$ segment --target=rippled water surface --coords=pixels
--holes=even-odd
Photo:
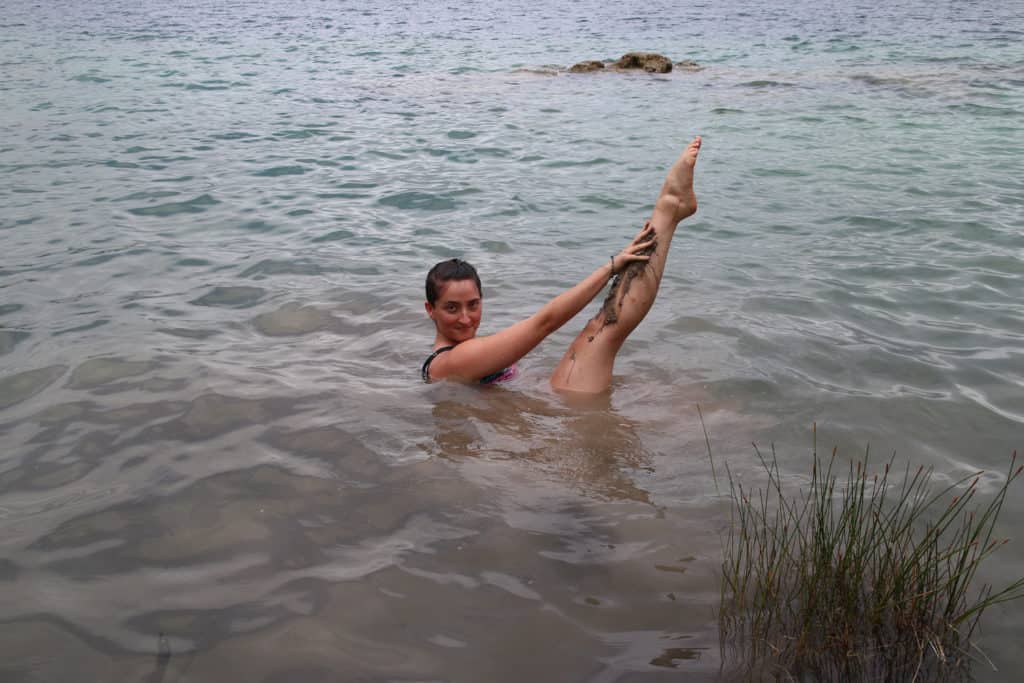
[[[717,564],[729,509],[716,493],[695,405],[702,406],[713,449],[741,478],[757,474],[751,444],[774,445],[786,474],[806,472],[815,421],[819,447],[932,466],[941,482],[984,468],[993,487],[1024,435],[1024,32],[1017,2],[808,3],[575,3],[537,8],[534,3],[37,2],[7,0],[0,22],[0,678],[5,680],[290,681],[352,680],[551,681],[714,680],[718,669]],[[697,184],[701,212],[680,226],[658,302],[619,356],[612,396],[597,405],[570,405],[547,388],[547,377],[590,309],[528,356],[517,381],[487,390],[417,381],[434,334],[422,308],[422,277],[435,260],[458,255],[476,263],[484,278],[486,332],[514,323],[606,261],[646,219],[666,169],[687,139],[704,135]],[[655,50],[705,67],[663,75],[569,75],[560,69],[582,59],[610,59],[632,49]],[[981,680],[995,680],[1024,663],[1016,643],[1024,611],[1011,604],[989,612],[980,642],[1001,673],[978,667]],[[1012,537],[1024,512],[1019,490],[1004,508],[1002,532],[1014,540],[995,556],[984,578],[1000,583],[1020,574],[1024,540]]]

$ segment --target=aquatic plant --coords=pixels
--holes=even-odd
[[[1024,577],[995,592],[990,585],[975,585],[980,564],[1008,540],[995,537],[994,527],[1010,486],[1022,472],[1014,452],[1007,475],[986,505],[977,502],[981,471],[932,492],[933,470],[923,467],[894,471],[892,458],[875,474],[870,473],[869,451],[859,460],[851,461],[842,480],[836,450],[824,461],[814,448],[809,481],[796,490],[786,489],[773,446],[770,458],[755,447],[755,453],[768,478],[767,486],[753,490],[740,483],[726,464],[732,518],[723,551],[720,626],[723,668],[745,679],[833,681],[950,680],[966,676],[972,659],[983,656],[970,640],[985,609],[995,604],[1024,597]]]

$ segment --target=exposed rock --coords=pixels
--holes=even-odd
[[[584,73],[602,70],[604,70],[605,66],[603,62],[596,60],[587,60],[574,65],[568,70],[572,73]]]
[[[683,60],[674,64],[674,68],[687,70],[692,71],[702,70],[704,68],[698,63],[692,60]]]
[[[671,60],[664,56],[656,53],[649,53],[631,52],[622,56],[613,66],[618,69],[641,69],[649,73],[666,73],[671,72],[673,66]]]
[[[670,73],[674,68],[686,71],[697,71],[704,68],[696,62],[691,60],[683,60],[674,64],[669,58],[656,53],[631,52],[624,55],[616,61],[608,60],[603,61],[595,60],[588,60],[577,63],[567,70],[571,73],[591,73],[601,71],[643,70],[648,73]]]

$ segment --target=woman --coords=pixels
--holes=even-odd
[[[674,231],[680,221],[696,212],[697,202],[693,187],[694,168],[702,140],[698,135],[685,149],[667,175],[651,217],[637,236],[619,253],[572,288],[555,297],[532,316],[496,334],[480,337],[476,335],[482,313],[482,285],[473,266],[456,258],[436,264],[427,276],[425,309],[437,328],[433,351],[421,368],[424,381],[455,379],[461,381],[490,383],[506,380],[516,373],[515,363],[592,301],[614,276],[615,280],[602,308],[575,339],[549,379],[554,389],[587,393],[599,393],[610,388],[615,357],[623,342],[649,311],[657,293]]]

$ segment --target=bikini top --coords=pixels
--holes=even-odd
[[[517,366],[514,362],[512,365],[499,371],[486,376],[479,380],[479,384],[490,384],[507,381],[516,376],[517,372]],[[424,382],[431,383],[429,371],[430,363],[440,354],[454,348],[454,346],[446,346],[433,351],[427,358],[423,364],[421,370],[421,376]]]

